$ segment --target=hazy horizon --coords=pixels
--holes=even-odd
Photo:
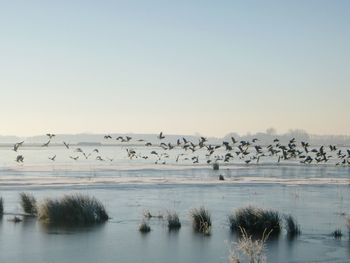
[[[269,134],[270,128],[272,131],[271,135],[279,136],[288,134],[296,132],[300,132],[305,133],[309,135],[322,136],[343,136],[350,137],[350,134],[340,133],[339,134],[335,133],[311,133],[306,130],[302,129],[288,129],[284,131],[280,131],[274,128],[270,127],[264,130],[252,131],[241,132],[233,131],[229,131],[223,134],[216,135],[212,135],[203,133],[197,131],[185,133],[180,133],[170,132],[165,133],[164,130],[160,130],[147,132],[123,131],[95,131],[97,132],[89,131],[83,131],[71,132],[67,131],[67,132],[58,133],[52,130],[41,131],[41,132],[31,134],[13,133],[0,133],[0,136],[4,136],[8,137],[12,136],[26,138],[24,137],[29,137],[46,136],[47,133],[51,133],[57,135],[83,135],[88,134],[95,135],[130,134],[157,135],[161,132],[167,135],[176,135],[199,136],[212,137],[221,138],[226,136],[230,134],[236,134],[240,136],[240,137],[249,136],[257,134]]]
[[[285,137],[292,136],[296,137],[301,136],[307,136],[325,138],[329,137],[350,138],[350,135],[344,134],[316,134],[310,133],[302,129],[290,129],[285,132],[278,131],[274,128],[271,127],[263,131],[251,132],[250,130],[246,133],[240,133],[233,131],[228,132],[221,136],[214,136],[201,133],[197,132],[191,133],[163,133],[165,137],[170,136],[180,136],[197,137],[204,136],[204,137],[220,139],[227,137],[233,136],[237,136],[241,138],[258,136]],[[134,132],[107,132],[103,133],[95,132],[89,132],[67,133],[56,133],[52,131],[48,131],[37,134],[30,135],[8,134],[0,134],[0,137],[13,137],[24,138],[47,137],[47,133],[55,134],[54,141],[57,136],[59,137],[66,136],[82,136],[86,135],[90,136],[101,136],[108,135],[116,136],[121,135],[127,135],[144,136],[149,137],[147,136],[158,138],[159,132],[142,133]]]

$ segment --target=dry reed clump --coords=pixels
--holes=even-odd
[[[252,240],[252,236],[248,235],[244,228],[240,229],[241,233],[239,241],[236,244],[235,242],[230,254],[229,259],[231,263],[241,263],[240,258],[244,256],[247,262],[252,263],[266,263],[266,256],[265,254],[266,248],[265,244],[271,232],[267,233],[267,235],[264,231],[261,239]]]
[[[143,221],[139,226],[139,231],[142,233],[147,233],[151,231],[151,229],[147,222]]]
[[[300,227],[296,220],[295,219],[292,215],[286,215],[285,217],[284,215],[285,222],[285,226],[287,233],[288,236],[290,237],[294,237],[300,234],[301,232]]]
[[[211,217],[209,211],[204,208],[205,207],[201,207],[198,209],[192,209],[190,213],[192,220],[192,224],[195,231],[208,235],[210,235],[211,227]]]
[[[143,213],[144,218],[149,219],[153,217],[149,210],[145,210]]]
[[[278,235],[281,230],[281,220],[280,216],[278,212],[273,210],[267,210],[250,206],[238,209],[232,214],[228,217],[231,230],[236,232],[241,233],[241,229],[244,229],[248,234],[253,235],[261,235],[265,232],[271,232],[272,235]]]
[[[32,194],[22,192],[21,194],[20,192],[20,203],[22,208],[25,213],[30,215],[35,216],[37,213],[37,202],[35,198]]]
[[[86,195],[78,194],[74,194],[70,195],[66,195],[60,199],[46,199],[39,207],[38,213],[39,219],[43,221],[51,224],[66,225],[85,225],[98,223],[102,223],[108,220],[109,217],[102,203],[94,197],[90,197]]]
[[[332,232],[332,236],[336,239],[341,239],[341,238],[343,235],[341,229],[337,229]]]
[[[4,198],[0,197],[0,217],[3,216],[4,211],[3,204],[3,199]]]
[[[181,228],[181,224],[178,214],[175,212],[168,212],[167,216],[168,228],[170,231],[173,230],[177,230]]]

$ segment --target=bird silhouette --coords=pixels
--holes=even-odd
[[[43,147],[48,147],[49,143],[50,145],[50,140],[47,140],[49,141],[41,145]]]
[[[91,156],[91,153],[87,154],[84,152],[82,153],[86,160],[87,159]]]
[[[22,147],[22,145],[24,142],[23,140],[22,142],[16,143],[14,144],[13,149],[16,153],[18,149],[21,145]]]
[[[166,137],[163,135],[163,132],[160,132],[159,136],[158,134],[158,139],[162,140],[163,139]]]
[[[21,163],[23,163],[24,159],[23,155],[17,155],[16,160],[16,162]]]
[[[83,153],[83,150],[81,148],[77,148],[76,147],[75,152],[78,152]]]
[[[98,156],[97,155],[96,160],[103,161],[105,160],[100,156]]]
[[[48,133],[45,135],[48,136],[50,140],[57,135],[49,133]]]
[[[64,141],[63,142],[64,145],[68,150],[70,146],[69,145],[69,144]]]

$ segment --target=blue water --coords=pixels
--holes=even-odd
[[[259,165],[232,164],[228,166],[221,166],[220,171],[213,171],[209,165],[178,164],[156,165],[146,160],[129,160],[123,152],[107,146],[103,152],[107,155],[115,154],[113,162],[99,162],[95,160],[84,160],[77,162],[70,160],[65,148],[54,148],[58,158],[55,163],[46,159],[53,149],[22,149],[25,154],[25,163],[20,165],[12,160],[15,153],[0,149],[3,164],[0,169],[0,178],[10,178],[0,182],[0,195],[4,198],[5,212],[16,213],[22,212],[19,203],[19,193],[23,191],[31,192],[39,201],[49,197],[58,197],[68,193],[83,193],[95,196],[102,201],[112,218],[105,224],[88,228],[49,228],[32,218],[26,218],[23,222],[15,224],[9,221],[14,215],[5,215],[0,222],[0,262],[28,263],[65,262],[121,262],[130,263],[141,262],[152,263],[175,262],[227,262],[230,248],[237,237],[228,230],[227,217],[233,210],[246,205],[255,205],[260,207],[277,209],[281,214],[292,214],[298,221],[301,227],[302,234],[294,240],[289,240],[283,230],[279,238],[267,240],[267,262],[350,262],[350,242],[347,234],[346,217],[350,216],[350,183],[337,185],[327,184],[283,184],[271,182],[262,184],[249,182],[240,184],[234,183],[235,178],[282,178],[295,180],[302,179],[311,180],[315,178],[338,178],[348,180],[350,175],[350,168],[331,165],[311,165],[307,166],[296,163],[267,163]],[[14,179],[18,182],[25,182],[34,176],[42,178],[53,176],[63,180],[67,178],[105,177],[120,178],[176,178],[184,181],[189,178],[195,178],[195,184],[168,183],[154,183],[142,184],[126,183],[73,185],[65,184],[53,187],[49,185],[6,184],[6,180]],[[166,227],[166,222],[156,219],[150,219],[151,232],[145,236],[138,232],[138,226],[142,220],[145,208],[155,214],[173,210],[178,212],[183,225],[178,233],[169,233]],[[193,232],[189,216],[190,209],[204,205],[211,212],[213,224],[212,236],[204,236]],[[342,239],[336,240],[329,234],[339,227],[344,234]],[[217,178],[221,173],[226,179],[224,184],[218,183]],[[203,185],[202,181],[210,182]]]

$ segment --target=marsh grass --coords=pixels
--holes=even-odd
[[[230,252],[229,259],[231,263],[241,263],[240,259],[243,255],[246,259],[246,262],[253,263],[266,263],[266,242],[271,232],[267,233],[264,231],[261,239],[253,240],[251,235],[248,235],[246,231],[242,228],[240,229],[241,233],[240,238],[238,242],[233,244],[234,245]]]
[[[153,217],[149,210],[144,210],[143,214],[144,218],[149,219]]]
[[[3,199],[4,198],[0,197],[0,217],[2,217],[4,212]]]
[[[278,212],[273,210],[267,210],[251,206],[246,207],[238,209],[228,217],[230,227],[231,231],[242,233],[241,229],[245,229],[243,230],[250,235],[261,235],[266,232],[271,233],[268,235],[278,235],[281,230],[281,220],[280,216]]]
[[[341,229],[337,229],[332,232],[332,236],[336,239],[341,239],[341,238],[343,235]]]
[[[198,232],[202,233],[206,235],[210,235],[211,229],[211,217],[209,211],[204,208],[205,207],[201,207],[198,209],[193,209],[190,211],[190,215],[192,219],[192,221],[193,229]]]
[[[181,223],[178,214],[175,212],[168,212],[167,217],[168,227],[169,231],[175,230],[179,230],[181,227]]]
[[[291,237],[296,237],[294,236],[300,235],[301,232],[300,227],[296,220],[295,219],[292,215],[285,215],[284,218],[285,222],[285,226],[287,233],[288,236]]]
[[[87,225],[99,223],[102,223],[108,220],[109,218],[105,208],[101,202],[95,198],[80,194],[73,194],[71,195],[66,195],[60,199],[46,199],[39,207],[38,215],[40,220],[50,224],[78,226],[83,225]]]
[[[139,225],[139,231],[142,233],[147,233],[151,231],[151,229],[148,223],[144,221]]]
[[[37,202],[35,198],[32,194],[22,192],[21,194],[20,192],[20,204],[24,212],[27,214],[34,216],[37,214]]]

